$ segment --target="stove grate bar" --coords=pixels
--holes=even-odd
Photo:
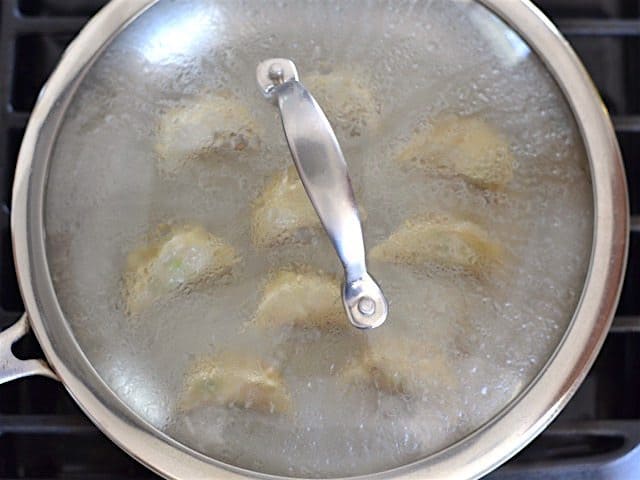
[[[556,20],[556,25],[563,34],[567,36],[636,36],[640,35],[640,19],[615,19],[609,18],[605,19],[585,18],[566,18]]]
[[[0,436],[8,434],[95,434],[99,432],[97,428],[83,415],[77,415],[69,414],[65,415],[57,414],[46,415],[2,414],[0,417]]]
[[[619,315],[614,318],[614,320],[609,333],[620,333],[624,334],[633,333],[640,333],[640,315]]]
[[[640,133],[640,115],[613,115],[612,119],[616,132],[621,133]]]

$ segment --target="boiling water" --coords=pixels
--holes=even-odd
[[[469,2],[301,2],[300,6],[282,2],[191,1],[161,2],[135,21],[105,52],[89,72],[71,104],[53,155],[45,214],[50,265],[60,303],[83,350],[108,385],[148,422],[194,449],[231,464],[263,472],[301,476],[339,476],[380,471],[428,456],[464,437],[503,409],[541,369],[563,334],[578,300],[587,268],[592,236],[592,196],[586,156],[572,116],[553,80],[522,41],[488,11]],[[249,238],[251,204],[271,176],[291,164],[276,109],[260,96],[255,79],[255,65],[270,57],[288,57],[295,61],[301,74],[337,70],[359,72],[376,95],[381,119],[376,131],[352,138],[338,131],[359,203],[368,214],[363,230],[368,247],[380,243],[406,219],[431,211],[473,216],[505,249],[508,260],[499,272],[480,278],[413,267],[370,262],[391,303],[389,320],[378,331],[331,333],[290,329],[257,332],[242,327],[254,314],[267,273],[283,266],[305,264],[341,275],[337,258],[324,234],[315,235],[310,243],[256,251]],[[205,288],[192,288],[131,318],[123,311],[122,276],[126,257],[160,222],[198,223],[236,247],[244,259],[229,278]],[[415,129],[441,112],[481,115],[507,136],[516,160],[513,179],[503,193],[484,192],[459,178],[440,178],[400,168],[392,158]],[[158,117],[167,109],[190,102],[201,91],[229,90],[243,100],[263,130],[260,151],[230,160],[194,161],[171,176],[159,173],[153,151]],[[210,406],[185,413],[176,408],[187,369],[194,360],[232,347],[277,360],[294,402],[291,415],[264,414],[241,409]],[[386,336],[410,338],[444,348],[447,364],[456,381],[417,395],[392,395],[366,386],[345,386],[338,372],[363,344]]]

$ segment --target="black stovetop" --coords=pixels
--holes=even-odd
[[[640,295],[634,295],[640,289],[640,222],[633,221],[628,270],[616,320],[596,363],[583,385],[558,419],[523,452],[490,476],[493,480],[552,479],[575,480],[595,479],[640,480]],[[68,43],[106,0],[0,0],[0,99],[2,103],[0,128],[0,329],[6,328],[21,315],[23,308],[17,285],[12,257],[9,223],[13,174],[22,136],[38,92]],[[0,386],[0,479],[127,479],[158,478],[113,445],[80,411],[60,384],[48,379],[28,378]],[[640,215],[640,0],[538,0],[538,4],[557,24],[583,60],[612,115],[627,169],[632,215]],[[41,355],[34,338],[28,337],[15,346],[15,351],[25,358]]]

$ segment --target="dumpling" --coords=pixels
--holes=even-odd
[[[417,394],[421,389],[430,388],[447,388],[456,385],[457,381],[454,370],[444,353],[435,345],[422,343],[410,338],[388,337],[382,337],[375,340],[371,340],[367,348],[363,349],[360,355],[352,359],[346,366],[341,375],[344,380],[353,384],[369,384],[381,391],[393,394]]]
[[[186,376],[184,390],[180,404],[181,410],[188,411],[200,407],[212,405],[234,407],[249,409],[264,413],[288,413],[291,408],[291,400],[290,395],[281,375],[275,367],[249,353],[227,353],[203,359],[193,364]]]
[[[449,114],[437,117],[428,129],[418,132],[397,157],[398,162],[446,176],[459,175],[478,187],[497,190],[503,188],[513,177],[513,165],[514,159],[506,139],[486,122],[477,116],[464,117]]]
[[[467,220],[454,219],[443,215],[431,215],[418,220],[409,220],[388,238],[370,251],[370,258],[382,261],[401,264],[425,264],[430,263],[449,268],[459,269],[476,274],[482,273],[487,269],[502,262],[504,254],[502,247],[496,242],[492,240],[487,232],[477,224]]]
[[[128,257],[124,279],[126,305],[129,313],[135,314],[150,306],[153,302],[183,287],[199,283],[207,279],[220,277],[230,272],[233,265],[239,261],[239,257],[235,249],[200,226],[194,225],[187,225],[180,227],[166,227],[166,231],[157,240],[130,253]]]
[[[365,76],[341,71],[334,71],[326,74],[316,74],[304,75],[303,82],[322,108],[333,127],[343,132],[350,137],[357,137],[363,135],[368,129],[372,129],[379,122],[379,104],[376,100],[373,92],[363,79]]]
[[[303,240],[304,232],[321,226],[320,221],[305,191],[295,166],[291,166],[272,178],[265,189],[254,203],[251,218],[251,230],[253,244],[259,247],[269,247]]]
[[[158,168],[165,173],[174,173],[190,160],[205,159],[212,157],[236,157],[241,151],[257,149],[259,142],[258,129],[247,108],[242,102],[230,94],[209,94],[189,100],[183,104],[164,113],[158,122],[155,150],[158,156]]]
[[[341,287],[339,282],[335,277],[322,273],[310,271],[297,272],[292,270],[284,270],[275,274],[265,286],[262,297],[253,320],[253,324],[260,327],[276,327],[288,325],[326,329],[347,327],[348,322],[341,299]]]
[[[268,182],[266,187],[253,203],[253,207],[251,215],[251,233],[253,245],[263,248],[295,243],[306,243],[315,230],[323,228],[321,222],[315,211],[300,179],[296,168],[292,165],[285,170],[277,174]],[[358,208],[361,221],[365,221],[368,213],[362,208]]]

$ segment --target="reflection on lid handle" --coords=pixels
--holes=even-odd
[[[309,92],[298,80],[298,74],[294,63],[287,59],[271,59],[260,63],[257,68],[257,78],[259,86],[266,98],[276,100],[279,107],[286,138],[295,164],[305,189],[333,244],[345,270],[345,280],[342,293],[343,302],[349,319],[354,326],[363,329],[379,327],[387,318],[388,304],[380,288],[372,277],[367,273],[364,242],[360,221],[344,157],[335,135],[323,111]]]

